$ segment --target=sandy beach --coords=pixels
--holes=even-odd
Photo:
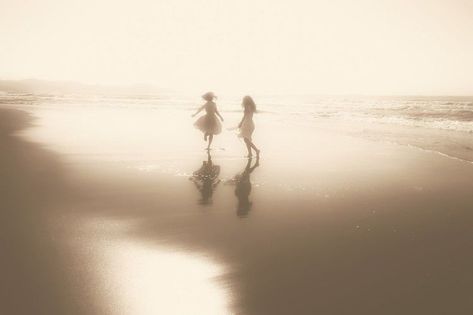
[[[334,133],[328,129],[299,126],[283,133],[272,124],[260,128],[256,140],[264,140],[263,153],[259,161],[243,158],[243,148],[233,133],[227,132],[217,139],[211,155],[212,163],[220,167],[219,180],[207,201],[203,203],[204,193],[190,179],[208,158],[199,135],[186,120],[181,123],[190,125],[184,141],[163,136],[178,125],[165,125],[166,113],[157,124],[135,126],[133,114],[128,113],[119,121],[104,121],[100,115],[84,129],[68,124],[67,118],[76,114],[62,113],[34,112],[3,108],[0,113],[1,139],[1,242],[5,252],[0,264],[2,278],[1,313],[12,314],[369,314],[467,314],[473,311],[473,304],[469,296],[473,283],[470,267],[473,262],[471,222],[473,164],[413,147],[373,141]],[[116,134],[113,139],[91,129],[96,125],[106,129],[115,123],[128,130],[139,129],[144,134],[155,128],[156,145],[148,146],[131,133],[129,141]],[[70,132],[61,135],[58,131],[66,126]]]

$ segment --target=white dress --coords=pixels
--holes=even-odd
[[[252,140],[252,133],[254,132],[255,126],[253,120],[253,112],[251,111],[247,111],[246,113],[245,111],[245,116],[240,128],[240,132],[239,136],[243,138],[248,138],[246,139]]]
[[[193,125],[204,133],[216,135],[220,133],[222,128],[221,124],[216,115],[216,110],[217,110],[215,102],[208,102],[204,105],[205,107],[206,115],[200,117]]]

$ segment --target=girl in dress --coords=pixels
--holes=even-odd
[[[213,139],[213,136],[219,134],[221,131],[221,124],[217,117],[218,116],[223,123],[223,119],[217,109],[216,104],[213,100],[217,97],[211,92],[209,92],[201,96],[207,102],[198,109],[196,113],[191,116],[194,117],[205,108],[206,114],[198,119],[193,125],[204,133],[204,141],[208,141],[208,145],[207,150],[209,150]]]
[[[251,148],[255,151],[257,156],[259,156],[260,150],[256,147],[252,141],[252,134],[255,128],[253,120],[253,115],[256,111],[256,106],[253,100],[250,96],[245,96],[242,102],[242,106],[244,109],[244,115],[241,121],[238,126],[240,130],[240,135],[244,140],[247,147],[248,152],[248,156],[251,157],[252,153]]]

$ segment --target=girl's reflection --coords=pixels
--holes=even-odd
[[[250,176],[254,169],[259,166],[259,157],[257,157],[254,165],[251,166],[252,162],[252,158],[249,158],[246,166],[244,170],[241,174],[236,175],[233,180],[236,186],[235,189],[235,194],[238,200],[237,207],[237,216],[242,217],[246,217],[251,209],[252,202],[248,199],[251,192],[252,186],[250,179]]]
[[[207,151],[208,157],[207,161],[203,161],[201,166],[198,170],[193,173],[193,176],[189,178],[195,185],[201,194],[201,198],[198,202],[203,205],[207,205],[212,203],[212,198],[213,192],[217,186],[220,182],[220,179],[218,179],[220,172],[220,166],[214,165],[211,158],[210,151]]]

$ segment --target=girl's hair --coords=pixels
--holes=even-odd
[[[254,101],[251,97],[251,96],[246,95],[248,96],[243,96],[242,107],[244,107],[245,111],[248,110],[253,111],[251,112],[256,112],[256,105]]]
[[[214,98],[216,98],[215,94],[212,92],[208,92],[203,95],[202,96],[203,99],[210,102],[211,100],[212,102]]]

